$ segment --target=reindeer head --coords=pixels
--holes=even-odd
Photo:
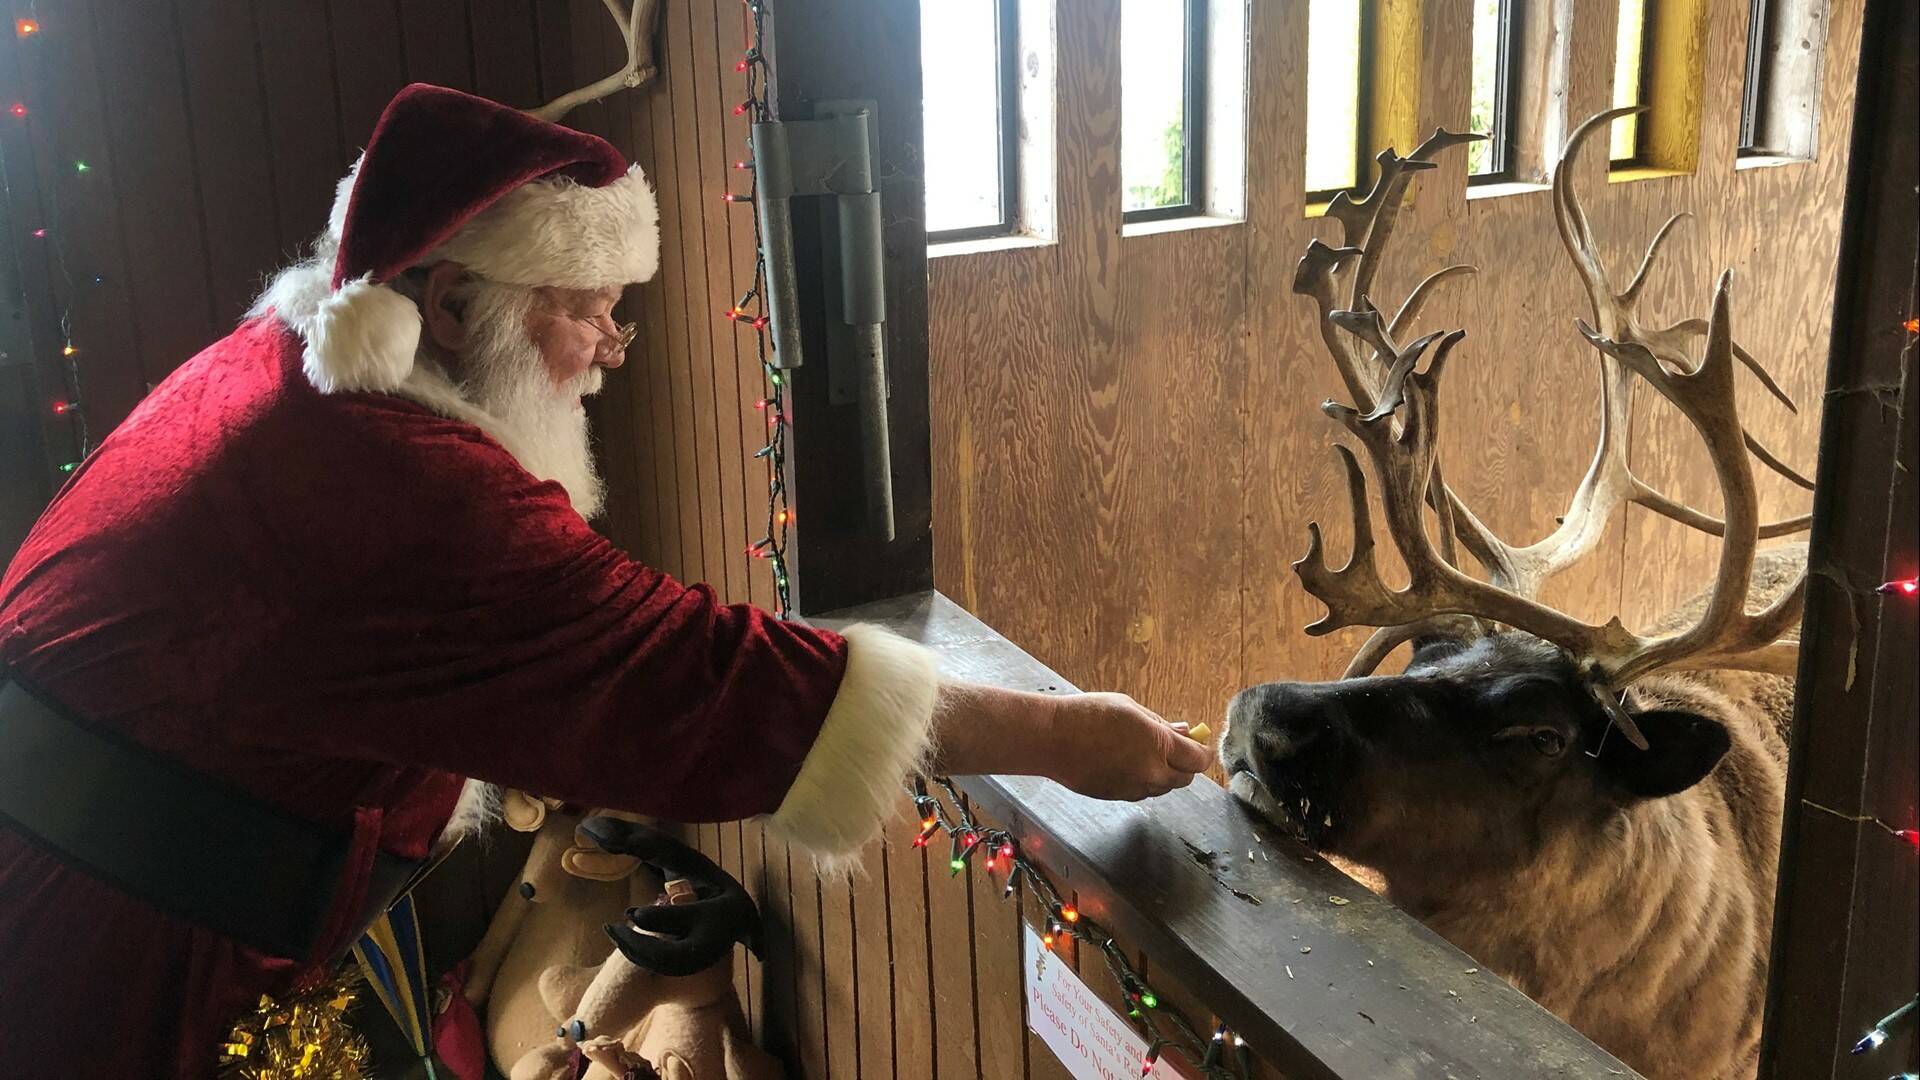
[[[1338,197],[1328,212],[1345,230],[1341,248],[1314,241],[1301,261],[1293,288],[1318,306],[1322,337],[1354,402],[1322,406],[1358,441],[1378,482],[1389,536],[1408,572],[1406,588],[1391,588],[1378,572],[1367,478],[1353,450],[1338,445],[1352,504],[1354,552],[1344,568],[1329,567],[1317,523],[1306,555],[1294,566],[1304,588],[1329,608],[1310,635],[1361,624],[1377,628],[1338,683],[1270,683],[1243,691],[1231,705],[1220,754],[1237,796],[1312,844],[1386,871],[1414,862],[1464,874],[1520,866],[1565,829],[1600,828],[1621,805],[1683,791],[1707,775],[1729,747],[1729,732],[1707,716],[1643,702],[1634,684],[1660,669],[1722,667],[1790,674],[1798,643],[1780,639],[1797,624],[1805,576],[1756,613],[1746,610],[1758,541],[1803,529],[1808,518],[1761,524],[1750,457],[1811,488],[1743,430],[1735,400],[1734,363],[1747,366],[1777,398],[1792,403],[1730,334],[1729,275],[1717,283],[1711,318],[1650,326],[1638,310],[1649,267],[1679,215],[1662,225],[1628,288],[1614,290],[1571,182],[1573,162],[1588,136],[1631,109],[1594,116],[1572,134],[1552,184],[1558,230],[1592,303],[1593,326],[1576,324],[1599,358],[1601,425],[1594,459],[1554,532],[1532,545],[1513,545],[1499,539],[1445,482],[1438,455],[1441,373],[1464,332],[1435,333],[1397,344],[1437,282],[1472,267],[1448,266],[1417,285],[1390,319],[1366,295],[1410,181],[1435,152],[1475,138],[1439,131],[1407,159],[1383,151],[1378,181],[1363,200]],[[1698,620],[1674,633],[1643,638],[1614,619],[1589,625],[1538,601],[1539,587],[1597,545],[1612,514],[1628,501],[1724,539],[1719,567]],[[1635,378],[1674,404],[1701,435],[1725,496],[1721,519],[1686,506],[1643,483],[1628,467],[1626,439]],[[1415,658],[1400,676],[1370,676],[1389,651],[1411,640]],[[1704,337],[1704,355],[1696,364],[1688,350]],[[1463,550],[1479,566],[1478,576],[1462,567]]]
[[[1310,845],[1377,869],[1399,888],[1410,879],[1460,881],[1513,873],[1558,841],[1607,827],[1618,807],[1683,791],[1709,774],[1731,743],[1722,723],[1682,708],[1644,706],[1629,695],[1625,708],[1650,745],[1643,751],[1612,730],[1613,718],[1592,696],[1582,671],[1564,651],[1528,634],[1508,632],[1467,639],[1419,639],[1406,673],[1322,683],[1271,683],[1247,689],[1234,699],[1220,753],[1235,796]]]

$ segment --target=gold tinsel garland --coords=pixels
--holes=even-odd
[[[361,976],[352,967],[345,967],[331,980],[279,1000],[263,995],[253,1012],[238,1021],[222,1045],[220,1080],[363,1080],[370,1053],[367,1043],[346,1019]]]

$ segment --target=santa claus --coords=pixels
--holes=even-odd
[[[485,820],[484,781],[688,823],[765,815],[769,828],[825,861],[850,859],[876,832],[911,770],[1043,773],[1096,797],[1141,798],[1188,782],[1208,755],[1155,715],[1118,694],[1046,697],[941,681],[924,650],[872,627],[836,634],[780,621],[638,564],[587,526],[602,501],[581,403],[621,361],[634,332],[609,316],[624,287],[651,278],[658,264],[656,205],[644,178],[606,142],[461,93],[416,84],[385,111],[310,257],[276,276],[248,319],[157,386],[59,492],[0,580],[0,1076],[208,1076],[231,1023],[259,1001],[318,981],[442,840]]]

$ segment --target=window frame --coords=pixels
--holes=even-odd
[[[1126,187],[1124,173],[1121,178],[1122,216],[1123,225],[1203,215],[1207,212],[1205,199],[1207,136],[1206,128],[1209,55],[1207,0],[1183,0],[1185,17],[1185,51],[1183,77],[1182,153],[1183,157],[1183,201],[1176,204],[1130,210],[1124,209]]]
[[[999,221],[981,225],[926,232],[929,245],[998,238],[1018,234],[1021,223],[1019,136],[1019,62],[1020,48],[1018,0],[994,0],[995,32],[999,170]]]
[[[1525,0],[1498,0],[1493,113],[1490,122],[1488,155],[1496,167],[1488,171],[1468,174],[1468,185],[1508,183],[1516,180],[1519,110],[1514,107],[1514,70],[1521,59],[1519,45],[1525,30]]]
[[[1743,79],[1742,111],[1737,153],[1741,156],[1765,155],[1772,152],[1757,145],[1766,105],[1766,91],[1770,65],[1765,62],[1764,52],[1773,15],[1773,0],[1750,0],[1746,63]]]
[[[1359,30],[1356,97],[1356,122],[1353,152],[1355,160],[1354,181],[1349,186],[1306,191],[1308,205],[1327,203],[1343,191],[1353,197],[1363,194],[1371,185],[1373,115],[1376,78],[1376,21],[1375,0],[1359,0]],[[1309,100],[1306,108],[1313,108]]]
[[[1659,12],[1659,0],[1643,0],[1642,23],[1639,47],[1638,84],[1633,105],[1651,106],[1651,86],[1655,57],[1656,30]],[[1650,163],[1648,150],[1650,109],[1637,115],[1632,153],[1624,158],[1609,158],[1609,170],[1622,170],[1647,167]],[[1616,55],[1615,66],[1619,63]]]

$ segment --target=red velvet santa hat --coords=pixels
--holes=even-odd
[[[642,173],[606,141],[481,98],[436,86],[413,84],[400,91],[385,109],[359,162],[342,182],[329,222],[329,238],[339,244],[330,293],[304,327],[306,375],[323,392],[346,390],[392,391],[411,373],[422,325],[415,303],[383,284],[411,267],[447,259],[460,263],[482,278],[504,283],[594,289],[646,281],[658,268],[657,202]]]

